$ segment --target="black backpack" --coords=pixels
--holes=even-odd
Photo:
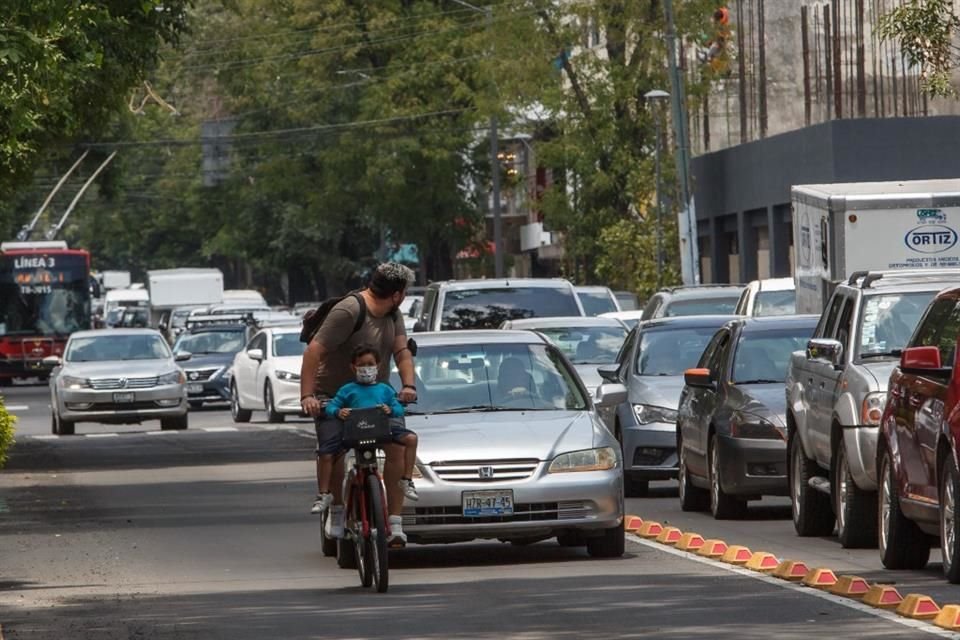
[[[357,292],[352,292],[344,296],[329,298],[321,303],[317,309],[309,311],[304,314],[302,327],[300,335],[300,341],[307,344],[311,342],[332,309],[341,302],[352,295],[359,303],[359,312],[351,334],[356,333],[363,325],[366,315],[366,304],[362,295]]]

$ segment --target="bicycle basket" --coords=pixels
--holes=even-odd
[[[371,408],[367,409],[353,409],[348,418],[344,421],[343,430],[343,445],[349,448],[354,448],[360,445],[383,444],[391,441],[389,418],[380,408]]]

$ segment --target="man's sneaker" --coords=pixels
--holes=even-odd
[[[391,534],[387,542],[389,548],[401,548],[406,546],[407,542],[407,538],[405,534],[402,530],[402,516],[389,516],[389,523]]]
[[[324,533],[329,538],[338,539],[343,537],[344,533],[344,525],[345,513],[343,505],[335,505],[330,507],[330,511],[325,523]]]
[[[319,494],[311,509],[311,514],[319,514],[330,507],[333,501],[333,497],[331,493],[327,493]]]
[[[412,501],[418,501],[419,496],[412,480],[404,478],[398,481],[398,483],[402,490],[405,497]]]

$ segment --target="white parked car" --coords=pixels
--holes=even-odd
[[[792,278],[776,278],[772,279],[755,280],[749,283],[743,291],[736,307],[735,314],[747,316],[779,316],[795,314],[795,285]]]
[[[299,341],[300,326],[284,326],[280,327],[266,327],[254,335],[244,349],[235,356],[230,392],[232,416],[235,422],[249,422],[253,410],[266,411],[268,422],[282,422],[287,415],[299,415],[301,411],[300,398],[300,374],[304,345]]]

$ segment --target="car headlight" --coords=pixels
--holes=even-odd
[[[611,447],[605,447],[594,449],[581,450],[558,455],[551,463],[548,469],[548,473],[576,472],[610,470],[617,466],[617,459],[615,450]]]
[[[69,389],[82,389],[91,388],[89,379],[63,375],[61,378],[64,388]]]
[[[276,370],[276,375],[279,380],[290,381],[300,381],[301,377],[300,374],[280,370]]]
[[[664,423],[675,424],[678,417],[678,411],[651,405],[640,404],[636,404],[632,406],[639,424],[643,425],[657,422]]]
[[[732,417],[730,424],[731,436],[738,438],[773,439],[779,439],[786,440],[785,429],[776,425],[771,421],[759,416],[735,412]]]
[[[880,425],[886,403],[887,395],[885,392],[874,392],[866,395],[862,403],[861,416],[861,425],[875,426]]]
[[[177,370],[158,377],[158,384],[163,385],[182,384],[186,382],[186,376],[182,370]]]

